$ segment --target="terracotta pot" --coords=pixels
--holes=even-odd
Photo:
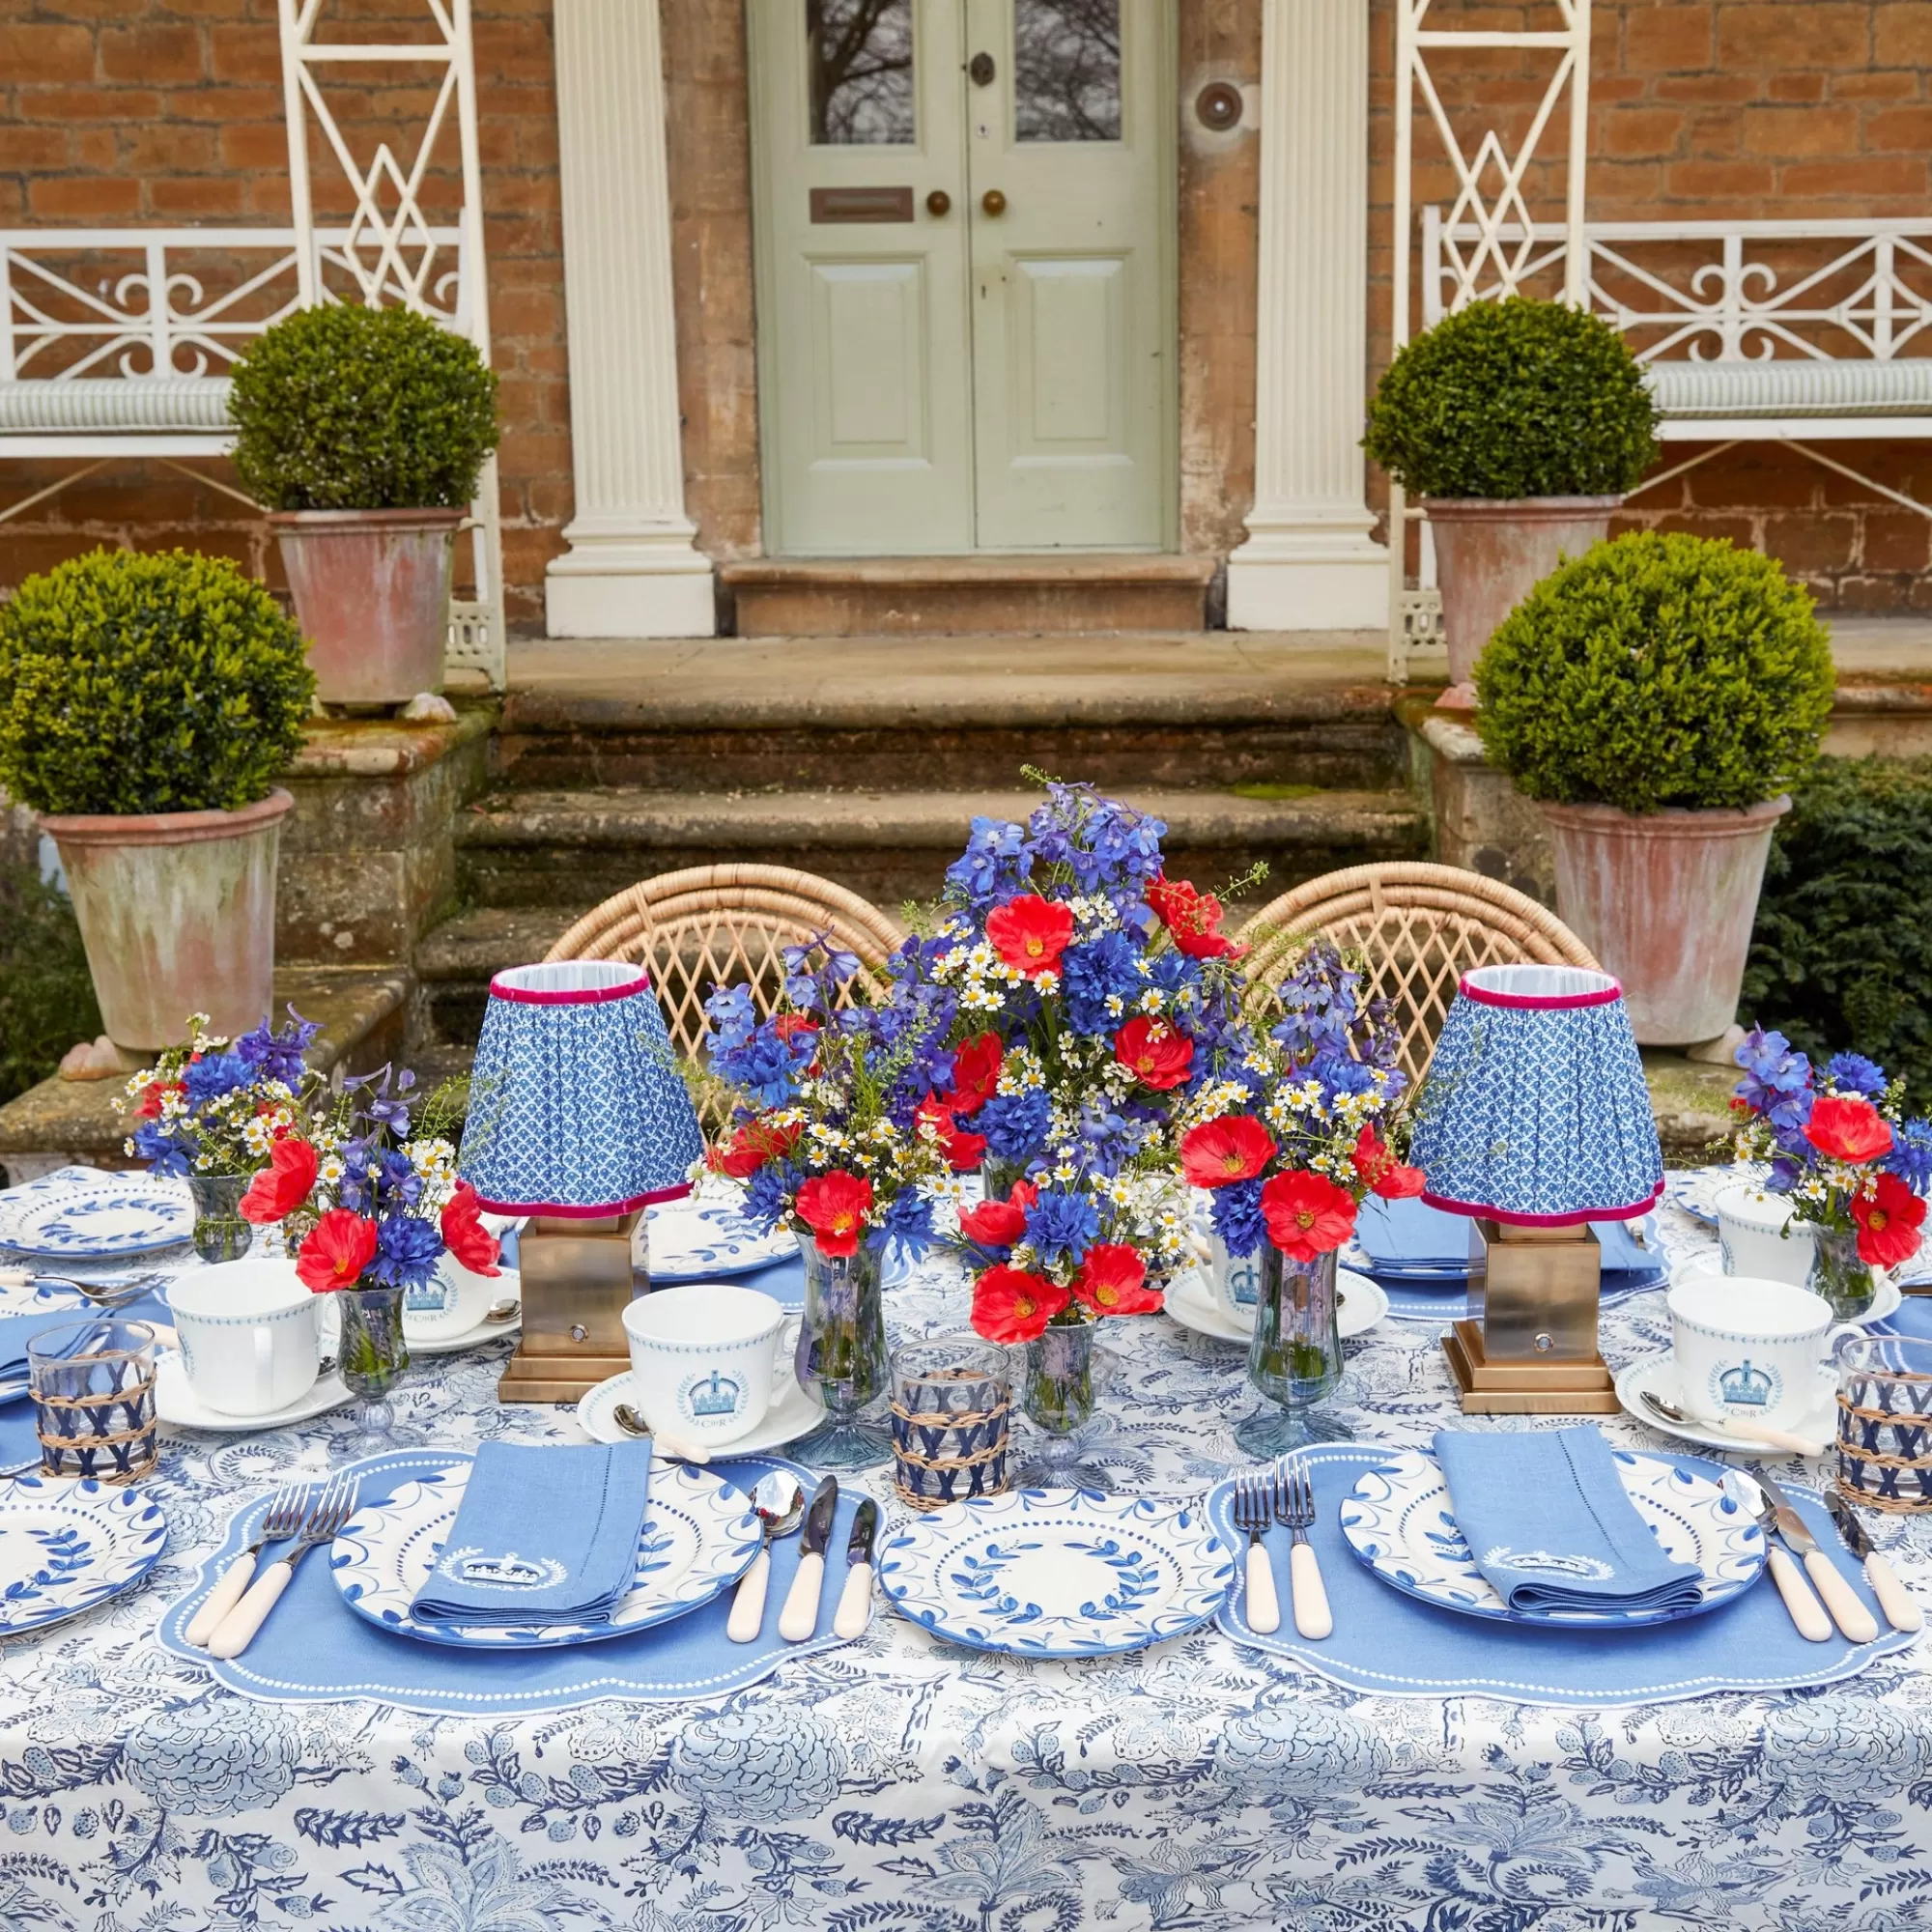
[[[428,508],[370,511],[309,511],[273,513],[268,519],[277,537],[298,620],[311,641],[309,659],[323,702],[345,704],[395,704],[442,687],[455,536],[467,511]]]
[[[1429,498],[1425,507],[1433,534],[1452,687],[1467,687],[1480,653],[1504,618],[1564,556],[1576,557],[1607,535],[1610,515],[1624,501],[1622,496],[1501,499]]]
[[[1791,809],[1787,795],[1742,810],[1668,810],[1637,816],[1605,805],[1543,805],[1552,840],[1559,914],[1622,984],[1635,1037],[1642,1044],[1686,1045],[1719,1037],[1734,1019],[1771,838],[1776,821]]]
[[[213,1032],[232,1037],[258,1025],[270,1011],[274,948],[276,863],[281,820],[295,803],[289,792],[276,788],[268,798],[236,811],[210,810],[140,815],[43,815],[39,823],[59,848],[107,1035],[118,1046],[147,1054],[181,1038],[190,1013],[209,1013]]]

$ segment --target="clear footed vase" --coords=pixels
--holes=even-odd
[[[340,1377],[357,1402],[354,1432],[337,1449],[337,1462],[352,1462],[398,1448],[416,1446],[425,1439],[420,1433],[397,1422],[391,1395],[411,1366],[403,1326],[403,1289],[384,1287],[361,1287],[334,1292],[340,1319],[337,1351]]]
[[[1812,1259],[1806,1286],[1829,1303],[1835,1321],[1857,1321],[1868,1312],[1876,1297],[1876,1283],[1872,1268],[1859,1257],[1857,1230],[1813,1226]]]
[[[805,1304],[795,1361],[798,1381],[823,1403],[827,1418],[820,1427],[789,1447],[788,1453],[810,1465],[834,1469],[862,1467],[888,1460],[892,1453],[890,1427],[883,1419],[865,1419],[863,1412],[889,1392],[889,1359],[883,1317],[883,1252],[863,1246],[851,1257],[827,1256],[813,1237],[799,1236],[805,1269]]]
[[[243,1259],[250,1252],[256,1230],[241,1216],[239,1203],[255,1177],[251,1175],[188,1175],[187,1179],[195,1215],[191,1239],[196,1254],[204,1263],[218,1264]]]
[[[1270,1459],[1308,1443],[1350,1439],[1346,1426],[1320,1412],[1319,1406],[1333,1396],[1343,1378],[1336,1252],[1330,1251],[1308,1263],[1296,1262],[1264,1239],[1260,1254],[1260,1278],[1248,1364],[1248,1378],[1264,1399],[1264,1405],[1236,1427],[1236,1441],[1247,1455]]]
[[[1036,1340],[1025,1344],[1020,1401],[1029,1428],[1020,1448],[1020,1463],[1013,1480],[1015,1487],[1031,1489],[1073,1488],[1106,1492],[1115,1486],[1108,1469],[1091,1455],[1096,1377],[1095,1321],[1080,1320],[1049,1325]]]

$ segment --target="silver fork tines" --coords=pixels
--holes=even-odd
[[[313,1484],[290,1482],[275,1491],[250,1543],[219,1577],[183,1634],[188,1643],[204,1648],[252,1580],[256,1560],[267,1544],[289,1540],[298,1532],[316,1493]]]
[[[1275,1517],[1291,1530],[1290,1574],[1295,1626],[1301,1636],[1318,1640],[1332,1634],[1332,1617],[1314,1547],[1306,1533],[1318,1517],[1311,1479],[1306,1463],[1285,1462],[1274,1466]]]
[[[1245,1559],[1245,1616],[1250,1628],[1260,1634],[1270,1634],[1280,1627],[1279,1602],[1269,1556],[1262,1536],[1273,1520],[1273,1497],[1267,1479],[1257,1472],[1235,1477],[1233,1519],[1237,1529],[1245,1531],[1249,1540]]]

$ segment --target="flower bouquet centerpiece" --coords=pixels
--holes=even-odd
[[[457,1179],[453,1102],[441,1090],[428,1098],[412,1130],[413,1075],[385,1068],[376,1075],[346,1081],[272,1144],[268,1164],[241,1198],[240,1211],[250,1223],[282,1226],[298,1278],[313,1292],[333,1293],[341,1320],[337,1350],[342,1378],[360,1403],[355,1435],[342,1453],[350,1461],[420,1440],[416,1433],[397,1425],[389,1396],[410,1364],[402,1325],[406,1293],[428,1286],[445,1252],[473,1273],[497,1274],[498,1240],[483,1225],[475,1189]]]
[[[859,959],[822,940],[784,949],[785,983],[780,1009],[760,1022],[744,985],[716,989],[706,1004],[709,1068],[739,1095],[725,1135],[706,1158],[711,1169],[745,1182],[747,1216],[767,1230],[783,1223],[797,1236],[806,1269],[806,1302],[796,1358],[798,1379],[823,1401],[828,1420],[794,1450],[810,1464],[860,1467],[890,1454],[890,1436],[861,1412],[886,1392],[888,1372],[882,1292],[887,1252],[895,1247],[916,1258],[932,1239],[935,1197],[947,1190],[950,1169],[940,1111],[928,1103],[945,1057],[943,1009],[910,988],[904,997],[874,1006],[858,997]]]
[[[1407,1124],[1401,1108],[1407,1083],[1397,1064],[1401,1038],[1384,1001],[1367,996],[1362,978],[1326,940],[1314,941],[1277,991],[1283,1017],[1266,1035],[1253,1038],[1240,1064],[1195,1094],[1184,1113],[1179,1149],[1181,1172],[1190,1183],[1211,1192],[1214,1236],[1234,1257],[1260,1256],[1260,1282],[1247,1374],[1268,1404],[1236,1426],[1236,1440],[1250,1455],[1274,1456],[1309,1441],[1347,1438],[1344,1427],[1314,1411],[1342,1378],[1336,1256],[1354,1231],[1359,1203],[1371,1193],[1389,1200],[1421,1194],[1424,1176],[1399,1159]]]
[[[1871,1269],[1899,1267],[1919,1252],[1932,1175],[1932,1120],[1904,1118],[1903,1082],[1889,1082],[1882,1068],[1857,1053],[1837,1053],[1818,1069],[1780,1034],[1757,1028],[1737,1047],[1734,1057],[1744,1072],[1731,1103],[1737,1122],[1733,1143],[1738,1159],[1769,1164],[1765,1188],[1790,1199],[1792,1220],[1811,1227],[1814,1246],[1808,1286],[1830,1303],[1837,1320],[1857,1319],[1870,1307],[1876,1292]]]
[[[124,1146],[127,1154],[145,1160],[156,1177],[185,1179],[194,1203],[193,1247],[204,1262],[223,1264],[247,1254],[254,1231],[239,1210],[239,1202],[253,1177],[268,1163],[274,1144],[295,1128],[318,1081],[303,1058],[320,1026],[303,1020],[291,1009],[289,1022],[278,1031],[264,1024],[234,1041],[210,1034],[208,1014],[190,1015],[187,1040],[163,1051],[155,1065],[134,1074],[113,1106],[135,1123]]]

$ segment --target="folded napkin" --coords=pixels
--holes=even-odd
[[[513,1445],[492,1440],[481,1445],[442,1549],[411,1608],[422,1620],[459,1624],[605,1623],[635,1583],[652,1459],[650,1443],[581,1446]]]
[[[1399,1275],[1410,1272],[1467,1277],[1469,1253],[1469,1218],[1448,1213],[1413,1197],[1391,1201],[1370,1196],[1361,1205],[1354,1236],[1374,1269]],[[1629,1271],[1656,1272],[1662,1260],[1644,1220],[1632,1222],[1605,1221],[1591,1224],[1599,1239],[1603,1270],[1607,1274]]]
[[[1433,1444],[1448,1487],[1451,1512],[1481,1572],[1514,1610],[1535,1612],[1602,1608],[1646,1611],[1691,1607],[1701,1598],[1702,1575],[1695,1565],[1670,1560],[1631,1501],[1618,1476],[1612,1450],[1596,1426],[1580,1425],[1548,1432],[1496,1434],[1439,1431]]]

